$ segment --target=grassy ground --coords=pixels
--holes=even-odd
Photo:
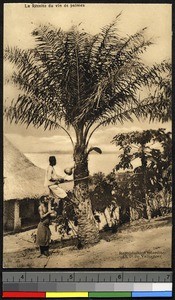
[[[171,267],[172,220],[171,215],[164,217],[160,217],[156,219],[152,219],[150,222],[146,220],[141,220],[135,221],[130,224],[126,224],[121,227],[120,228],[117,233],[105,232],[101,233],[101,239],[98,244],[82,250],[77,250],[76,245],[76,240],[72,238],[61,242],[57,235],[53,234],[54,243],[51,245],[50,250],[51,254],[49,258],[45,257],[38,258],[39,251],[36,245],[32,241],[30,237],[33,230],[17,234],[13,236],[5,236],[3,242],[4,253],[3,256],[3,266],[6,268],[86,268],[166,268]]]

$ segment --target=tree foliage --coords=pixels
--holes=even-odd
[[[105,209],[110,205],[113,198],[112,195],[113,183],[115,182],[115,178],[112,183],[112,181],[110,181],[110,175],[106,176],[105,175],[105,174],[101,172],[97,172],[99,173],[95,173],[91,178],[90,183],[91,186],[90,191],[90,196],[92,204],[93,209],[95,212],[95,210],[99,212],[104,212]]]
[[[62,122],[68,128],[72,125],[76,132],[78,126],[83,128],[83,138],[88,141],[87,135],[89,134],[89,139],[96,128],[89,132],[91,126],[96,122],[98,126],[121,122],[128,120],[132,121],[134,114],[137,118],[149,116],[151,120],[158,119],[165,121],[171,117],[171,65],[165,61],[160,64],[149,67],[144,64],[140,56],[152,44],[151,40],[145,38],[146,27],[128,37],[120,37],[117,30],[118,22],[121,14],[119,14],[113,22],[103,28],[100,33],[93,36],[77,27],[73,27],[67,31],[63,31],[61,28],[57,29],[52,26],[41,25],[31,33],[37,45],[33,49],[23,50],[16,48],[6,47],[4,57],[17,67],[9,80],[19,87],[21,91],[17,99],[11,103],[10,107],[6,107],[5,114],[8,120],[23,123],[28,126],[32,124],[36,127],[44,126],[44,130],[62,127]],[[139,89],[144,86],[149,87],[148,97],[141,100],[138,96]]]
[[[171,192],[172,176],[172,140],[170,132],[166,132],[163,128],[156,130],[147,130],[140,132],[137,131],[129,133],[119,134],[114,137],[112,142],[119,146],[123,153],[119,156],[121,161],[115,166],[118,171],[120,168],[125,169],[133,169],[133,160],[140,158],[140,166],[134,168],[134,176],[132,176],[131,187],[133,191],[136,190],[144,184],[145,184],[143,177],[146,175],[146,186],[147,192],[155,193],[160,191],[164,188],[167,192]],[[144,197],[142,189],[141,188],[137,193],[141,193],[139,199]],[[146,174],[144,174],[144,169]]]

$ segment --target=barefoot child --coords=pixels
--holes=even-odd
[[[44,196],[42,196],[40,202],[39,210],[40,218],[40,222],[38,225],[36,239],[36,243],[39,245],[40,249],[40,256],[42,255],[49,256],[49,246],[51,235],[51,233],[50,228],[49,228],[51,215],[53,215],[54,211],[48,209],[48,198]]]

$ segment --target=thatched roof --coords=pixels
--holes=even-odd
[[[45,171],[42,169],[37,167],[30,161],[26,158],[24,154],[20,152],[17,148],[13,146],[11,142],[9,142],[7,138],[4,138],[4,196],[4,200],[17,199],[32,198],[39,197],[46,193],[44,186],[44,181]]]
[[[4,140],[4,199],[5,201],[15,199],[21,200],[27,198],[37,198],[43,195],[48,193],[48,191],[44,186],[45,170],[42,169],[36,166],[22,153],[5,137]],[[73,182],[68,182],[59,186],[63,188],[63,189],[67,190],[73,188]]]

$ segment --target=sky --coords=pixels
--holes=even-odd
[[[92,34],[98,33],[102,27],[109,23],[115,18],[117,14],[122,13],[118,27],[118,31],[119,35],[124,36],[132,34],[145,27],[148,27],[147,32],[147,36],[154,39],[154,45],[150,47],[142,57],[145,63],[149,65],[160,62],[164,59],[171,59],[172,39],[171,25],[172,21],[171,16],[171,4],[86,4],[79,7],[71,7],[71,5],[59,7],[54,4],[51,8],[47,2],[44,7],[32,7],[32,4],[17,3],[7,4],[4,4],[4,46],[17,46],[23,49],[31,48],[35,44],[31,34],[32,30],[40,24],[45,24],[49,23],[64,30],[69,29],[72,25],[76,25],[80,24],[81,28]],[[70,140],[62,130],[44,131],[42,128],[36,129],[31,126],[27,129],[21,125],[8,124],[4,119],[4,134],[13,144],[23,152],[62,151],[72,151],[72,146]],[[117,133],[148,129],[156,129],[162,127],[171,130],[171,123],[169,122],[163,124],[159,123],[150,123],[146,120],[142,121],[134,120],[134,123],[126,122],[123,125],[119,124],[115,126],[111,125],[107,127],[100,127],[92,137],[90,146],[99,146],[105,152],[116,152],[115,146],[110,143],[112,139]],[[10,101],[18,95],[18,90],[9,84],[4,86],[4,101]],[[4,77],[11,72],[11,65],[6,63],[4,69]]]

